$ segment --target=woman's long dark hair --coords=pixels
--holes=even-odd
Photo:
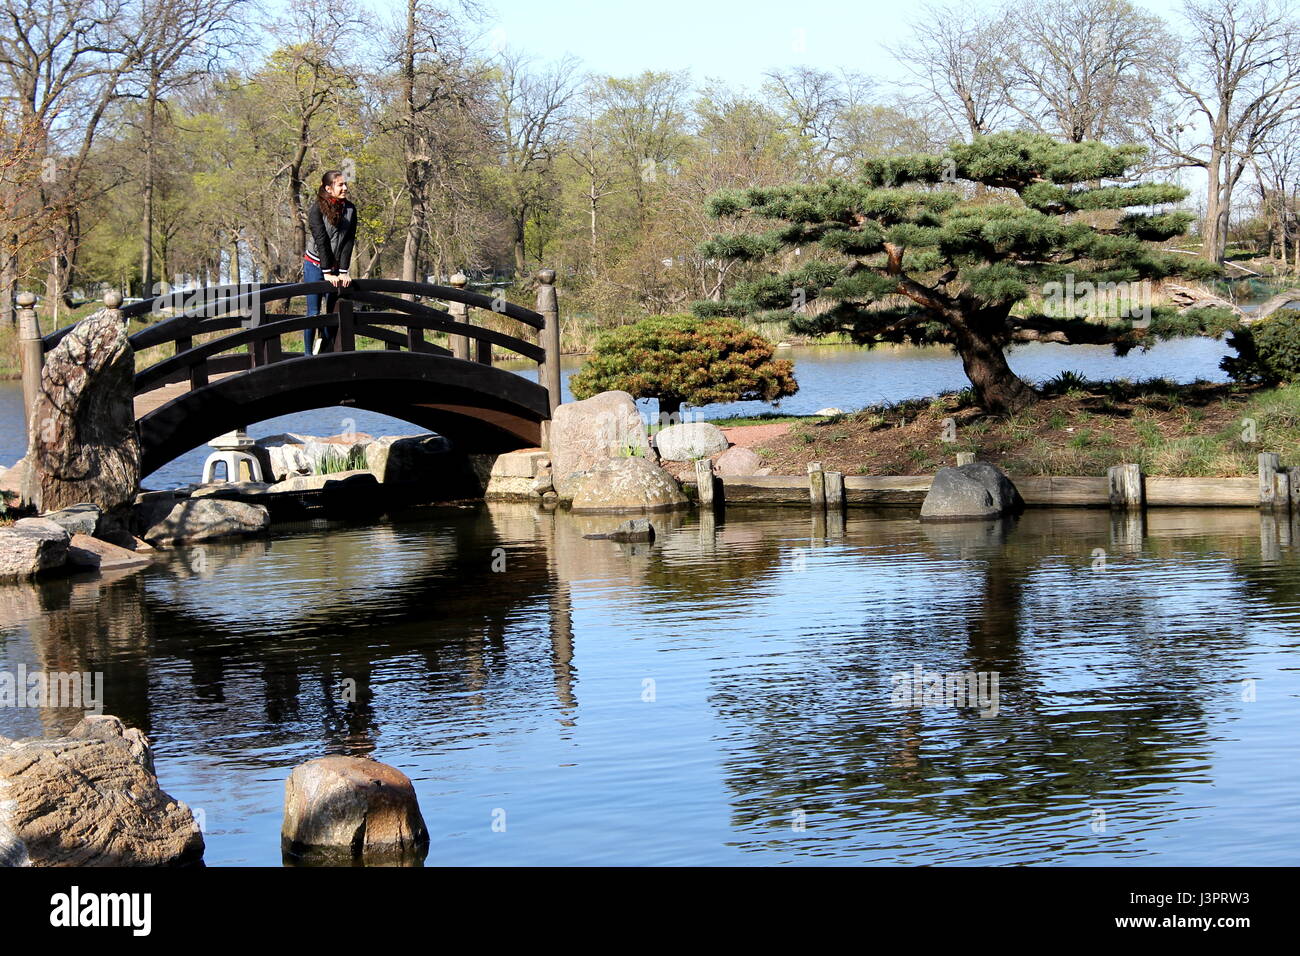
[[[332,225],[336,225],[343,211],[344,203],[335,201],[327,194],[326,187],[332,183],[335,178],[343,175],[341,171],[335,170],[328,170],[323,174],[320,186],[317,193],[317,201],[323,217]]]

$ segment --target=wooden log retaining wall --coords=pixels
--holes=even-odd
[[[1288,511],[1300,480],[1290,483],[1291,474],[1273,460],[1276,456],[1261,456],[1267,477],[1198,478],[1156,477],[1143,476],[1136,466],[1116,466],[1123,470],[1109,476],[1009,476],[1020,492],[1028,507],[1068,507],[1136,509],[1167,507],[1249,507]],[[740,505],[785,505],[834,510],[844,506],[919,508],[934,476],[854,476],[822,471],[820,464],[814,462],[806,476],[715,476],[713,496],[715,504]]]

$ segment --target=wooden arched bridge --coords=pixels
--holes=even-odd
[[[135,409],[142,449],[142,473],[147,475],[179,455],[223,433],[280,415],[343,404],[391,415],[447,437],[462,451],[501,452],[539,444],[541,425],[560,401],[559,320],[552,270],[538,272],[538,311],[465,289],[462,281],[450,286],[382,279],[357,279],[340,290],[326,282],[230,285],[173,293],[116,309],[123,321],[157,315],[158,320],[129,336],[135,352],[170,344],[170,355],[135,371]],[[24,380],[26,388],[38,388],[41,358],[71,330],[71,326],[25,343]],[[333,330],[332,349],[314,354],[284,348],[281,337],[309,328]],[[494,345],[539,364],[537,382],[491,364]],[[487,310],[517,322],[524,338],[472,322],[472,309]],[[330,312],[312,317],[292,308],[295,300],[338,293]],[[447,333],[449,349],[424,339],[429,332]],[[382,349],[357,349],[361,336],[382,343]],[[268,303],[286,302],[289,313],[269,312]],[[111,308],[121,303],[115,292],[105,298]]]

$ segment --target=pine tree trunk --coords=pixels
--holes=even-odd
[[[1007,315],[1005,311],[973,315],[957,314],[949,318],[954,332],[956,349],[981,407],[993,414],[1010,414],[1035,402],[1038,396],[1035,390],[1012,371],[1007,361],[999,335]]]

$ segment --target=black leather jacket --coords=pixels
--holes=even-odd
[[[325,274],[348,272],[353,249],[356,229],[356,208],[349,200],[343,200],[343,210],[336,225],[331,223],[323,216],[318,202],[313,202],[308,215],[309,235],[304,258],[319,265]]]

